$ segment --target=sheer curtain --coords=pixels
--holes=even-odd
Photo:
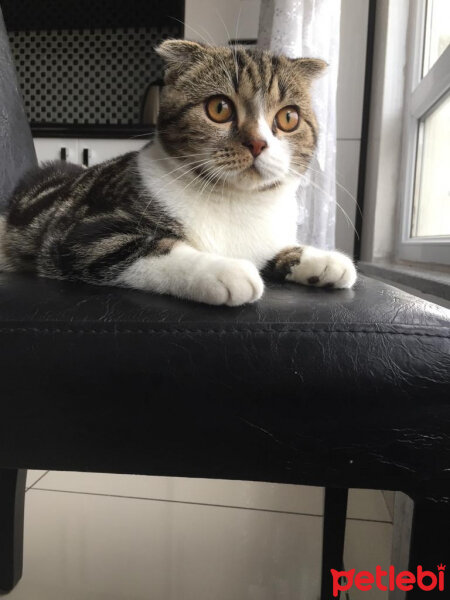
[[[336,200],[335,177],[336,138],[336,93],[339,56],[340,11],[341,0],[261,0],[261,8],[259,28],[258,45],[263,48],[292,57],[322,57],[329,65],[325,74],[313,84],[313,102],[320,129],[317,152],[306,178],[297,192],[299,212],[298,217],[298,231],[299,241],[327,249],[334,248],[335,233]]]

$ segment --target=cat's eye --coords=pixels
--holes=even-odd
[[[208,99],[205,106],[206,112],[209,118],[213,121],[219,123],[225,123],[229,121],[233,118],[234,112],[234,108],[233,103],[229,99],[224,96],[215,96]]]
[[[278,111],[275,117],[275,123],[278,128],[285,132],[290,132],[294,131],[298,127],[300,120],[299,109],[295,106],[287,106]]]

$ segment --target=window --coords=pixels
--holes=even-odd
[[[407,58],[407,74],[406,79],[404,132],[402,152],[402,167],[400,179],[400,234],[398,238],[397,257],[404,260],[442,264],[450,264],[450,0],[415,0],[410,3],[411,9],[409,33],[410,37]]]
[[[442,101],[427,118],[422,121],[419,126],[413,206],[411,237],[416,238],[434,236],[450,236],[450,175],[449,171],[450,159],[450,94]]]
[[[422,70],[422,76],[425,76],[438,59],[443,53],[450,43],[450,5],[448,0],[430,0],[427,4],[426,8],[424,46],[424,52]]]

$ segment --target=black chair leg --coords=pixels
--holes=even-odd
[[[23,548],[24,506],[26,475],[26,470],[8,469],[0,469],[0,591],[5,592],[11,591],[20,579],[22,574]]]
[[[343,570],[343,559],[348,493],[348,488],[341,489],[325,488],[325,494],[324,513],[323,536],[322,571],[321,594],[321,600],[331,600],[333,597],[333,581],[330,569]]]
[[[437,579],[436,586],[432,589],[426,590],[421,588],[417,583],[412,590],[407,592],[407,600],[440,598],[448,597],[450,590],[450,496],[446,497],[424,498],[419,499],[415,498],[413,515],[409,564],[409,570],[416,576],[419,564],[423,571],[430,571]],[[422,585],[432,586],[434,582],[433,576],[424,579]],[[444,590],[439,590],[439,580],[443,581]],[[441,571],[438,567],[442,565],[447,568]]]

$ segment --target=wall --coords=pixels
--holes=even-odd
[[[369,0],[342,0],[340,36],[341,41],[337,97],[337,155],[336,160],[337,168],[337,201],[342,208],[337,207],[336,232],[336,247],[352,255],[354,242],[354,226],[357,208],[356,199],[359,165],[359,155],[360,151],[365,69],[368,11]]]
[[[356,211],[356,200],[361,134],[368,9],[369,0],[342,0],[341,17],[341,46],[337,100],[337,201],[341,207],[337,206],[336,233],[336,246],[347,253],[353,254],[354,226]],[[224,44],[231,38],[257,38],[258,30],[260,0],[228,0],[226,4],[221,0],[186,0],[186,38]]]
[[[229,39],[256,39],[258,34],[260,0],[204,0],[186,0],[185,9],[185,35],[187,39],[217,44],[227,44]]]
[[[371,109],[368,138],[367,175],[363,228],[362,260],[369,261],[392,258],[394,246],[395,214],[400,166],[402,130],[404,76],[409,5],[408,0],[379,0],[377,4],[372,83]]]

